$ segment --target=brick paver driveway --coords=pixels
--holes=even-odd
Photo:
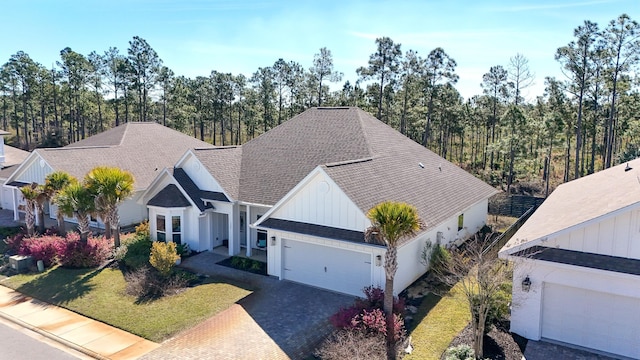
[[[159,348],[142,358],[147,360],[174,359],[303,359],[309,356],[315,347],[332,329],[327,319],[341,307],[350,305],[353,301],[353,297],[276,279],[232,269],[214,264],[224,258],[218,255],[207,252],[184,260],[182,266],[200,273],[226,277],[234,281],[245,283],[255,289],[253,293],[230,308],[165,342]]]

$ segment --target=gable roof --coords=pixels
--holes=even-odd
[[[311,108],[243,145],[240,178],[240,187],[239,198],[243,201],[261,204],[273,205],[318,165],[348,160],[370,157],[372,154],[361,118],[369,115],[357,108]]]
[[[223,156],[235,157],[234,164],[240,164],[240,172],[231,171],[220,167],[221,159],[215,157],[223,153],[218,150],[195,151],[202,162],[217,180],[226,176],[225,182],[237,181],[239,192],[238,199],[245,202],[272,205],[280,200],[316,167],[320,166],[365,213],[378,203],[387,200],[403,201],[415,205],[427,226],[434,225],[494,194],[497,190],[393,129],[355,106],[334,108],[312,108],[306,111],[243,145],[241,149],[230,151]],[[227,189],[221,180],[221,185]]]
[[[54,170],[61,170],[81,179],[92,169],[98,166],[116,166],[131,172],[135,177],[134,190],[141,190],[147,188],[162,168],[173,166],[186,151],[193,148],[213,147],[212,145],[156,123],[144,122],[130,122],[61,148],[45,149],[34,149]]]
[[[175,184],[169,184],[160,191],[152,198],[147,202],[147,205],[160,207],[167,208],[173,208],[188,207],[192,204],[184,197],[182,193],[179,189]]]
[[[542,239],[583,224],[611,213],[640,203],[640,158],[566,183],[557,187],[542,204],[514,235],[501,250],[501,253],[512,253],[537,244]]]
[[[215,179],[230,197],[234,199],[238,199],[239,189],[239,183],[242,153],[242,146],[225,147],[199,148],[191,151],[196,157],[200,161],[210,174],[214,175]]]
[[[16,170],[18,165],[19,165],[29,156],[30,152],[22,150],[18,148],[4,144],[4,150],[5,160],[0,171],[0,178],[7,178]]]

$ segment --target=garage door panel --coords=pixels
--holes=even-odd
[[[364,287],[371,284],[371,255],[367,253],[332,247],[295,240],[283,239],[283,278],[290,280],[336,291],[360,296]]]
[[[640,299],[621,296],[555,284],[545,283],[543,294],[542,325],[542,337],[568,343],[634,358],[640,358],[640,322],[638,313],[640,309]]]

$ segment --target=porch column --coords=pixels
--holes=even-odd
[[[251,229],[249,225],[250,225],[251,218],[250,205],[246,205],[246,216],[245,223],[246,245],[246,255],[247,257],[251,257],[252,253],[251,240]]]
[[[239,205],[236,203],[231,206],[231,211],[228,215],[228,219],[229,247],[229,256],[233,256],[239,254],[241,250],[240,248],[239,227],[235,224],[239,224]]]
[[[18,198],[17,193],[18,189],[14,187],[12,189],[13,205],[14,217],[14,221],[19,221],[18,201]]]

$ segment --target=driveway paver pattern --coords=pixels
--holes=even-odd
[[[165,342],[157,349],[142,358],[148,360],[157,360],[170,358],[191,359],[306,359],[314,348],[333,330],[327,318],[341,308],[352,304],[354,297],[277,279],[228,268],[214,264],[225,257],[210,252],[206,252],[183,260],[182,266],[198,273],[226,278],[235,284],[242,283],[255,291],[231,307],[193,328],[183,332]]]

